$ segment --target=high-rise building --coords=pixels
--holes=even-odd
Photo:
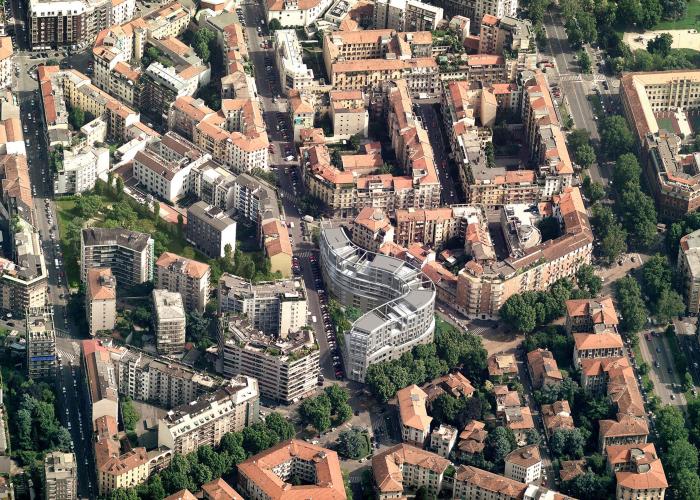
[[[88,270],[86,291],[85,295],[86,303],[86,310],[89,332],[91,336],[95,336],[99,331],[110,331],[114,329],[116,321],[116,280],[113,275],[111,268],[94,268]]]
[[[201,201],[189,206],[187,213],[187,227],[186,232],[187,240],[195,246],[206,255],[212,258],[217,258],[225,256],[225,248],[229,244],[233,252],[236,247],[236,222],[218,207],[213,206]]]
[[[45,457],[44,462],[45,481],[44,488],[44,496],[45,500],[72,500],[77,498],[77,464],[75,455],[72,453],[65,453],[58,451],[48,453]]]
[[[152,295],[154,310],[154,321],[157,351],[161,354],[167,354],[180,351],[184,348],[186,332],[186,316],[181,295],[176,292],[170,292],[166,290],[154,289]]]
[[[45,378],[54,376],[57,363],[56,350],[56,333],[54,327],[53,314],[53,310],[51,306],[40,308],[28,308],[25,314],[25,322],[27,334],[27,366],[29,379]]]
[[[165,251],[156,261],[155,280],[156,288],[163,289],[181,294],[186,311],[195,310],[203,312],[209,299],[210,289],[210,266],[206,264]]]
[[[218,299],[220,313],[232,313],[246,317],[254,327],[267,335],[279,336],[284,338],[288,333],[300,331],[307,323],[307,304],[305,290],[301,282],[294,280],[281,280],[254,284],[247,280],[230,274],[223,274],[219,280]]]
[[[184,455],[194,452],[203,445],[218,446],[223,436],[229,432],[240,432],[246,427],[255,423],[259,417],[259,394],[257,381],[249,377],[242,376],[231,380],[229,384],[210,394],[202,396],[196,400],[173,409],[158,422],[158,445],[168,447],[176,453]]]
[[[149,234],[132,231],[121,228],[95,228],[91,227],[82,229],[81,236],[81,280],[86,281],[88,269],[99,267],[106,267],[111,268],[119,286],[132,286],[153,280],[154,241]]]

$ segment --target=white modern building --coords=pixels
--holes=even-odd
[[[375,363],[397,359],[405,352],[410,351],[414,346],[432,341],[435,327],[434,308],[436,295],[434,285],[419,269],[399,259],[369,252],[353,244],[342,228],[322,227],[320,238],[321,270],[330,293],[344,305],[358,308],[363,314],[345,334],[345,343],[341,346],[345,362],[346,374],[352,380],[363,381],[369,366]]]
[[[64,453],[59,451],[55,451],[46,454],[44,461],[44,496],[45,500],[72,500],[77,498],[77,462],[74,453]]]
[[[531,445],[516,449],[505,457],[505,476],[509,478],[520,482],[529,484],[540,479],[542,468],[542,461],[538,445]]]
[[[301,90],[314,84],[314,77],[313,70],[309,69],[303,61],[302,56],[303,52],[296,33],[294,29],[276,30],[274,34],[275,40],[275,49],[276,63],[279,73],[283,90],[286,94],[291,90]]]
[[[333,2],[332,0],[272,0],[263,2],[268,23],[274,19],[279,20],[283,27],[293,27],[300,26],[305,27],[311,25],[316,19],[320,18]]]
[[[85,146],[74,149],[64,150],[62,164],[57,168],[54,184],[54,193],[58,195],[78,194],[93,189],[98,178],[106,179],[110,164],[110,157],[108,148],[97,148],[90,146]]]

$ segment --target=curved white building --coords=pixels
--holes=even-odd
[[[417,268],[399,259],[367,251],[355,245],[341,228],[323,228],[320,236],[321,268],[327,288],[343,305],[356,307],[364,313],[345,334],[345,343],[341,343],[347,376],[351,379],[363,382],[370,364],[396,359],[416,345],[432,342],[435,327],[434,308],[436,294],[433,283]]]

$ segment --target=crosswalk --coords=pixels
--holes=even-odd
[[[58,354],[64,365],[65,364],[77,364],[78,358],[76,354],[72,351],[67,351],[58,347],[57,349]]]
[[[566,74],[560,74],[559,77],[560,81],[569,82],[581,82],[582,80],[582,75],[580,74],[564,73]]]

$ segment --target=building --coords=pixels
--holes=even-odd
[[[435,290],[432,282],[423,275],[420,270],[398,259],[380,254],[374,255],[354,245],[341,228],[322,228],[320,238],[320,259],[321,271],[329,291],[342,305],[357,307],[363,314],[345,335],[345,344],[341,346],[348,378],[362,382],[369,366],[374,363],[396,359],[417,345],[432,341],[434,330],[434,312]]]
[[[454,483],[453,498],[465,499],[470,498],[487,498],[490,500],[521,500],[528,486],[521,482],[502,476],[471,466],[460,465],[457,469],[454,478]]]
[[[202,485],[203,498],[206,500],[243,500],[243,497],[239,494],[225,481],[221,478],[218,478]]]
[[[689,314],[698,314],[700,311],[700,229],[680,238],[677,260],[677,273],[681,277],[684,296],[687,308]]]
[[[121,228],[99,228],[89,227],[81,230],[81,281],[86,282],[88,270],[92,268],[111,268],[119,286],[127,287],[153,280],[154,241],[149,234],[132,231]]]
[[[536,428],[534,422],[530,408],[527,406],[504,407],[502,419],[505,427],[513,431],[517,443],[522,446],[527,443],[528,432],[531,430]]]
[[[133,487],[146,481],[149,475],[149,457],[144,447],[137,447],[123,450],[119,438],[117,419],[109,414],[94,420],[94,449],[95,465],[97,473],[98,491],[99,495],[108,495],[113,490]]]
[[[233,208],[236,179],[235,175],[216,162],[209,161],[191,170],[189,178],[188,193],[194,194],[198,199],[207,203],[218,207],[225,211]]]
[[[529,484],[540,479],[542,470],[542,461],[538,445],[531,445],[516,449],[505,457],[505,476],[516,481]]]
[[[13,52],[12,39],[8,36],[0,36],[0,86],[5,87],[11,87],[14,69],[12,60]]]
[[[94,336],[101,331],[110,331],[114,329],[116,322],[117,315],[116,306],[116,280],[113,275],[111,268],[93,268],[88,270],[86,291],[85,295],[87,320],[90,335]]]
[[[656,452],[654,444],[649,443],[642,445],[633,444],[629,445],[609,446],[606,449],[608,468],[615,473],[617,485],[616,494],[616,500],[631,500],[635,499],[654,500],[663,500],[668,484],[662,463]]]
[[[415,384],[399,390],[396,395],[398,404],[401,428],[402,440],[407,443],[422,448],[430,433],[430,425],[433,418],[428,416],[426,406],[427,394]]]
[[[32,379],[53,378],[57,367],[56,344],[56,333],[54,328],[53,313],[52,307],[28,308],[25,313],[27,365],[28,378]]]
[[[186,315],[182,297],[179,293],[160,289],[154,289],[152,293],[154,316],[154,325],[157,349],[160,354],[171,354],[180,352],[184,349],[186,336]]]
[[[329,92],[330,102],[330,113],[333,126],[333,133],[335,138],[346,139],[358,135],[365,138],[368,136],[369,114],[366,108],[366,99],[364,93],[358,90],[346,91],[337,91],[333,90]]]
[[[203,373],[169,358],[157,357],[153,356],[131,347],[110,347],[109,351],[112,362],[115,368],[115,373],[119,394],[135,400],[145,401],[167,408],[171,408],[189,403],[204,395],[211,393],[225,383],[222,379]]]
[[[278,70],[283,92],[287,94],[292,90],[301,90],[311,87],[315,84],[313,70],[307,67],[302,58],[303,52],[295,30],[291,29],[283,29],[274,31],[274,37],[276,64]]]
[[[209,265],[168,252],[164,252],[155,263],[155,287],[177,293],[181,295],[184,306],[187,311],[196,310],[200,312],[204,312],[210,293],[210,277],[211,271]]]
[[[436,248],[442,247],[449,240],[457,236],[458,228],[458,219],[454,216],[451,207],[442,208],[397,210],[395,215],[396,219],[396,227],[395,240],[397,244],[407,247],[412,243],[421,243]]]
[[[387,216],[381,209],[374,209],[371,207],[364,207],[355,218],[351,227],[351,238],[354,244],[373,252],[378,252],[380,247],[386,243],[393,242],[394,234],[394,228]]]
[[[280,214],[278,204],[278,200],[275,188],[264,181],[253,176],[247,173],[242,173],[236,178],[234,200],[234,207],[238,216],[243,217],[260,227],[263,221],[270,219],[280,219]]]
[[[606,395],[608,399],[616,408],[618,415],[630,415],[642,417],[645,415],[644,401],[637,382],[634,370],[626,357],[611,357],[607,358],[581,359],[581,386],[595,395]]]
[[[300,331],[307,323],[307,304],[305,290],[302,283],[296,280],[283,280],[253,284],[248,280],[225,273],[220,278],[218,288],[219,314],[231,313],[241,316],[245,316],[255,329],[262,331],[265,335],[278,336],[284,338],[287,334]]]
[[[98,148],[86,145],[80,147],[62,150],[59,154],[63,156],[62,161],[58,164],[54,184],[54,191],[56,195],[79,194],[93,189],[98,178],[105,180],[110,166],[109,148]]]
[[[229,245],[232,252],[236,247],[236,222],[228,216],[219,208],[201,201],[189,206],[187,213],[186,237],[188,241],[209,257],[214,258],[225,257],[225,246]]]
[[[700,170],[697,163],[697,155],[680,155],[681,140],[679,134],[693,135],[685,113],[692,112],[700,108],[700,70],[677,70],[675,71],[627,73],[620,80],[620,93],[623,110],[631,129],[637,138],[642,152],[642,166],[651,191],[656,200],[658,212],[661,217],[676,220],[700,207]],[[665,130],[656,119],[662,114],[674,116],[680,130]]]
[[[572,299],[566,301],[566,329],[569,334],[578,333],[597,333],[605,331],[609,331],[616,332],[619,322],[613,302],[611,297],[606,297],[599,299]]]
[[[427,404],[429,408],[436,399],[443,394],[449,395],[455,398],[469,398],[474,394],[475,389],[469,380],[460,372],[456,372],[447,374],[431,381],[426,384],[423,389],[427,396]]]
[[[259,415],[259,396],[257,380],[242,376],[231,379],[228,384],[209,394],[204,395],[195,400],[170,410],[158,423],[158,445],[168,447],[175,453],[186,455],[205,445],[218,446],[223,436],[229,432],[239,432],[258,421]]]
[[[59,451],[55,451],[46,454],[44,461],[44,496],[45,500],[72,500],[77,498],[77,467],[76,458],[73,453],[64,453]]]
[[[421,31],[432,31],[437,29],[438,23],[442,20],[444,16],[442,8],[416,0],[378,0],[374,6],[374,10],[373,29],[392,29],[398,31],[414,32]]]
[[[313,24],[316,19],[320,18],[323,14],[332,4],[332,0],[315,0],[305,1],[293,0],[289,1],[281,0],[269,0],[263,3],[268,25],[273,19],[277,19],[283,27],[293,27],[300,26],[305,27]]]
[[[558,430],[571,430],[575,428],[573,417],[572,418],[569,402],[565,400],[561,400],[550,404],[545,404],[541,405],[541,414],[544,426],[545,433],[550,439],[554,432]]]
[[[287,227],[278,219],[268,219],[262,223],[262,236],[263,248],[266,256],[270,262],[270,272],[274,273],[278,272],[285,278],[291,277],[292,273],[292,268],[293,252],[291,239]]]
[[[434,429],[430,436],[430,448],[443,458],[449,458],[450,454],[456,443],[459,434],[456,428],[442,423],[438,428]]]
[[[470,420],[465,426],[459,436],[458,449],[459,456],[463,458],[477,455],[483,452],[485,446],[488,433],[485,429],[485,423],[474,420]]]
[[[578,368],[581,364],[582,360],[589,359],[622,357],[624,345],[620,334],[609,332],[594,333],[577,333],[573,335],[575,344],[573,356],[574,364]]]
[[[244,461],[237,466],[239,489],[248,500],[260,500],[290,498],[312,498],[346,500],[346,493],[337,452],[297,439],[291,439],[280,443]],[[294,478],[298,478],[300,484],[293,484]]]
[[[648,421],[644,418],[625,415],[620,415],[617,420],[599,420],[599,448],[602,454],[611,445],[643,444],[647,442],[649,431]]]
[[[279,401],[285,404],[292,404],[315,390],[320,371],[319,358],[319,349],[311,330],[302,330],[294,332],[288,332],[276,337],[265,335],[253,327],[246,318],[226,313],[220,320],[218,344],[220,362],[224,376],[229,378],[239,374],[256,378],[261,396]]]
[[[416,490],[424,486],[429,494],[436,495],[442,490],[444,473],[451,464],[450,461],[435,454],[404,443],[392,447],[372,457],[372,471],[379,500],[402,497],[405,489],[411,489]]]
[[[527,359],[528,363],[527,365],[530,378],[532,382],[533,388],[538,389],[546,385],[555,385],[559,383],[563,380],[563,375],[559,369],[556,361],[550,351],[543,349],[538,349],[527,353]]]
[[[507,381],[518,376],[518,371],[516,357],[512,354],[493,354],[487,360],[487,367],[489,375],[489,378],[499,381]]]
[[[84,372],[88,396],[87,407],[90,413],[93,424],[101,417],[112,417],[116,423],[118,419],[118,389],[115,369],[112,363],[109,351],[96,340],[83,340],[81,344],[81,362]]]

